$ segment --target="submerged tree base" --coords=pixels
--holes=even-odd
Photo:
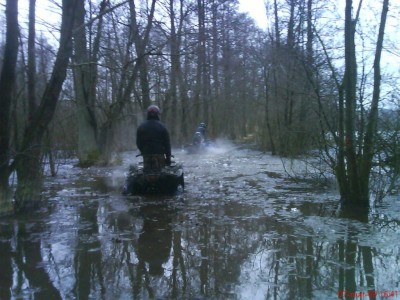
[[[38,209],[41,205],[42,199],[41,194],[42,182],[39,180],[28,180],[24,179],[25,183],[19,182],[15,195],[15,208],[14,206],[16,212],[22,212],[30,210]]]
[[[0,191],[0,217],[10,215],[14,213],[13,198],[13,193],[10,191]]]
[[[339,216],[342,218],[357,220],[364,223],[368,222],[369,215],[370,211],[370,208],[365,206],[360,206],[356,204],[352,203],[348,203],[342,202],[340,207],[340,211]]]
[[[91,151],[91,152],[84,154],[86,155],[80,154],[79,157],[79,161],[78,166],[82,168],[86,168],[97,165],[98,164],[100,157],[100,153],[97,151]]]

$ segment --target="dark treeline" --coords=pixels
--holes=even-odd
[[[399,168],[397,146],[398,118],[387,118],[380,123],[382,128],[395,136],[379,135],[378,124],[381,99],[381,75],[380,64],[389,0],[384,0],[378,9],[376,31],[371,37],[376,48],[371,55],[371,63],[364,57],[360,64],[357,29],[361,32],[360,12],[365,7],[353,8],[352,0],[347,0],[336,22],[323,22],[337,4],[322,5],[316,0],[287,1],[273,0],[265,1],[270,28],[262,31],[249,16],[238,11],[238,1],[212,0],[111,0],[59,1],[61,6],[52,8],[63,17],[50,29],[58,38],[57,42],[48,35],[38,34],[37,25],[36,0],[29,0],[29,12],[18,10],[18,1],[6,0],[0,21],[6,29],[0,42],[2,71],[0,81],[1,109],[0,152],[0,175],[1,205],[9,208],[13,196],[18,210],[37,205],[43,160],[54,161],[60,153],[78,156],[81,167],[110,163],[113,153],[134,148],[136,127],[142,120],[145,109],[151,104],[158,104],[162,111],[162,118],[169,128],[173,144],[178,147],[188,141],[199,122],[207,123],[209,136],[233,139],[250,139],[263,149],[275,155],[294,156],[307,154],[310,150],[321,149],[318,155],[327,162],[336,177],[342,199],[353,204],[369,207],[372,171],[378,153],[382,154],[378,163],[390,175],[389,191],[394,188]],[[11,193],[10,176],[16,172],[18,181],[15,193]],[[384,77],[386,86],[395,80]],[[397,99],[394,91],[385,98]]]

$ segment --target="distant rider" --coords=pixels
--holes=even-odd
[[[193,138],[193,143],[196,144],[200,144],[205,142],[206,138],[206,125],[203,121],[202,123],[200,123],[195,132]]]
[[[147,120],[142,123],[137,129],[136,142],[138,148],[143,156],[144,160],[144,165],[146,169],[147,157],[157,158],[158,163],[160,167],[171,164],[171,151],[170,136],[168,131],[166,127],[160,120],[160,111],[159,107],[155,105],[150,105],[147,110]]]

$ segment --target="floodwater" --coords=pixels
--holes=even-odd
[[[184,165],[186,190],[174,196],[122,196],[121,190],[128,165],[139,161],[132,152],[122,155],[122,165],[116,167],[80,169],[74,166],[75,160],[59,161],[58,176],[47,180],[44,195],[49,201],[42,210],[15,218],[0,218],[0,299],[260,299],[400,299],[400,206],[398,195],[387,199],[382,206],[373,209],[368,216],[362,216],[354,209],[345,215],[339,210],[337,190],[316,180],[295,180],[289,176],[305,171],[303,164],[290,162],[241,146],[220,144],[205,154],[187,155],[176,149],[174,159]]]

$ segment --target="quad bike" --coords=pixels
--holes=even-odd
[[[130,165],[129,170],[127,174],[123,191],[123,194],[127,195],[154,194],[174,194],[180,185],[184,190],[184,174],[182,165],[172,161],[170,165],[165,165],[165,159],[163,155],[147,155],[143,157],[143,162],[136,165]]]
[[[184,151],[188,154],[199,154],[207,152],[208,148],[213,144],[211,140],[206,139],[198,132],[196,132],[193,138],[193,142],[190,144],[184,146]]]

